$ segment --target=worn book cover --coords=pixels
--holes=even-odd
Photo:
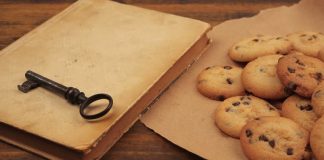
[[[205,32],[209,29],[209,24],[200,21],[130,6],[106,0],[80,0],[0,52],[0,111],[0,139],[19,146],[51,159],[96,159],[103,155],[133,123],[145,108],[149,104],[198,57],[209,42]],[[88,96],[98,93],[108,93],[113,97],[114,103],[112,111],[106,118],[96,121],[87,121],[80,116],[78,106],[71,105],[64,99],[40,87],[27,93],[22,93],[16,87],[27,79],[23,76],[27,70],[32,70],[67,86],[77,87]]]

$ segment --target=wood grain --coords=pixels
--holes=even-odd
[[[297,2],[298,0],[212,0],[116,0],[119,2],[135,5],[141,7],[193,18],[205,21],[213,25],[217,25],[225,20],[253,16],[263,9],[284,5],[290,5]],[[4,48],[51,17],[58,13],[75,1],[73,0],[0,0],[0,49]],[[201,159],[200,157],[188,152],[156,134],[151,130],[147,128],[141,123],[137,122],[117,143],[103,158],[105,160],[121,160],[125,159],[130,160],[170,160],[168,159],[190,160]],[[41,160],[43,158],[0,141],[0,160]]]

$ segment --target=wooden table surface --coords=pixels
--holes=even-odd
[[[270,8],[282,5],[290,5],[299,1],[297,0],[234,0],[230,1],[226,0],[116,0],[120,2],[160,11],[193,18],[205,21],[212,25],[216,25],[226,20],[231,19],[253,16],[263,9]],[[0,49],[4,48],[34,28],[61,11],[76,0],[0,0]],[[195,159],[201,159],[200,157],[189,152],[173,144],[144,126],[141,122],[137,122],[115,145],[102,159],[106,160],[110,159],[117,160],[125,159],[130,160],[170,160],[175,159],[179,160],[184,159],[188,160]],[[44,158],[38,156],[1,141],[0,142],[0,160],[40,160]]]

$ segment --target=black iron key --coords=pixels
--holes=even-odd
[[[86,97],[84,93],[79,91],[77,88],[71,87],[67,87],[40,75],[32,71],[27,71],[24,76],[28,79],[22,85],[18,85],[18,89],[23,92],[26,93],[31,90],[35,88],[40,86],[65,97],[66,100],[72,104],[80,105],[80,113],[83,118],[88,119],[97,119],[105,115],[109,112],[112,107],[113,103],[113,100],[111,96],[107,94],[96,94],[88,98]],[[101,99],[105,99],[109,101],[109,103],[105,108],[105,109],[98,113],[94,114],[86,114],[85,110],[89,107],[90,104],[96,101]]]

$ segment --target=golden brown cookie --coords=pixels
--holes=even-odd
[[[302,96],[307,97],[311,97],[312,94],[315,88],[319,83],[323,81],[324,77],[324,63],[318,59],[313,57],[302,55],[293,54],[289,54],[279,59],[277,66],[277,73],[280,80],[286,88],[286,90],[292,91]]]
[[[313,107],[310,100],[299,96],[298,95],[294,95],[289,97],[283,102],[282,106],[281,115],[294,121],[304,128],[308,131],[310,132],[312,129],[315,123],[318,118],[315,113],[313,109]]]
[[[324,160],[324,116],[323,116],[316,122],[311,133],[310,138],[310,142],[312,150],[317,160]]]
[[[253,60],[261,56],[275,54],[288,54],[292,49],[292,45],[290,41],[285,37],[277,36],[268,36],[258,35],[253,37],[244,39],[236,43],[230,48],[229,52],[229,56],[232,60],[240,62],[248,62]]]
[[[245,89],[249,92],[258,97],[268,99],[280,99],[288,96],[284,89],[285,88],[280,81],[277,75],[276,71],[276,67],[279,59],[283,55],[269,55],[265,56],[259,57],[258,58],[248,63],[243,70],[241,78],[242,78],[242,82]]]
[[[260,118],[249,122],[243,128],[240,136],[240,140],[243,151],[247,157],[251,160],[301,160],[304,155],[305,151],[305,147],[307,146],[309,137],[308,132],[303,128],[293,121],[289,119],[281,117],[262,117]]]
[[[303,32],[299,32],[290,34],[287,36],[289,40],[290,41],[291,41],[294,48],[296,50],[305,54],[306,55],[314,57],[317,57],[319,52],[323,47],[324,49],[324,36],[322,33],[316,32],[305,31]]]
[[[311,102],[314,109],[314,111],[316,114],[316,115],[320,117],[323,116],[324,112],[324,82],[322,83],[316,87],[312,96]]]
[[[233,66],[211,66],[213,67],[208,67],[202,71],[199,75],[197,79],[197,88],[200,93],[205,96],[215,100],[223,100],[229,97],[241,95],[245,95],[245,91],[241,82],[241,76],[242,68]]]
[[[259,98],[252,96],[237,96],[226,99],[216,108],[215,115],[215,122],[219,129],[225,133],[235,138],[239,138],[242,127],[249,121],[259,117],[266,116],[279,116],[277,109],[267,102]]]

